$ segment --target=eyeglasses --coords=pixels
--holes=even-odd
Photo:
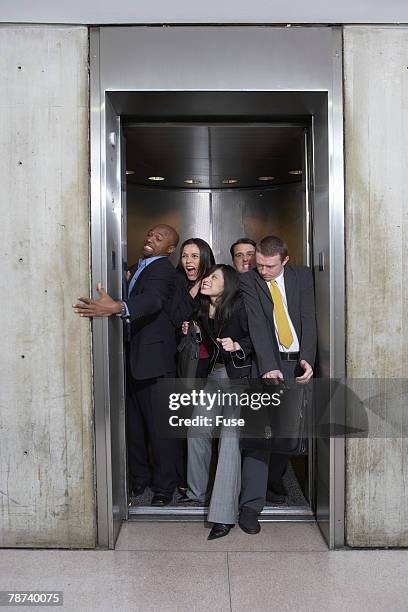
[[[249,257],[253,256],[255,255],[255,251],[250,251],[245,253],[239,252],[234,254],[234,258],[238,258],[240,259],[246,256]]]

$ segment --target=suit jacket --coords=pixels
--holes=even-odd
[[[179,270],[176,270],[175,283],[175,289],[172,304],[171,316],[173,323],[178,331],[180,331],[182,323],[189,320],[194,310],[197,306],[199,293],[197,295],[197,299],[192,298],[189,292],[189,284],[185,274]]]
[[[153,262],[145,268],[136,281],[130,295],[126,301],[131,315],[130,356],[131,372],[135,379],[149,379],[175,372],[176,368],[176,346],[175,329],[171,321],[171,307],[175,283],[175,269],[166,257]]]
[[[253,348],[249,334],[247,314],[243,300],[239,298],[234,307],[233,314],[230,320],[219,328],[215,328],[215,334],[213,334],[208,322],[208,317],[197,320],[203,336],[208,338],[212,347],[210,354],[208,373],[200,373],[200,376],[208,375],[212,370],[220,353],[221,353],[229,378],[236,379],[251,376],[251,356]],[[216,341],[216,337],[223,338],[229,337],[234,341],[240,342],[241,350],[236,352],[229,352],[224,350]]]
[[[269,371],[281,369],[279,348],[276,336],[273,315],[273,301],[267,285],[255,269],[240,275],[240,285],[248,316],[249,330],[254,349],[259,375]],[[286,265],[284,269],[284,281],[289,315],[291,319],[299,340],[300,350],[299,360],[304,359],[313,367],[316,354],[317,337],[313,277],[310,268],[303,266],[292,266]]]

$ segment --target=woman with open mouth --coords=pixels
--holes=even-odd
[[[180,248],[180,255],[177,267],[177,284],[173,303],[172,318],[173,322],[177,329],[180,329],[183,322],[189,320],[197,304],[198,297],[202,279],[206,275],[208,271],[215,263],[214,255],[209,244],[202,239],[198,238],[190,238],[183,242]],[[209,358],[208,354],[203,353],[202,357]]]
[[[215,264],[214,255],[208,243],[201,238],[191,238],[184,241],[180,248],[180,256],[176,271],[176,284],[172,308],[171,318],[176,330],[180,331],[183,323],[189,321],[193,312],[198,305],[200,287],[202,278],[207,274],[209,269]],[[179,474],[179,491],[183,493],[186,489],[187,445],[185,439],[180,446],[180,457],[178,470]],[[199,378],[208,368],[209,354],[204,344],[200,343],[199,348],[199,359],[195,375]]]

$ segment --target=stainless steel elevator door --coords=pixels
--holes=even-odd
[[[108,368],[107,374],[110,411],[106,413],[107,444],[111,468],[106,473],[106,492],[102,487],[98,487],[98,493],[107,495],[107,503],[111,510],[108,519],[109,546],[114,545],[119,533],[122,520],[127,517],[126,480],[125,404],[125,380],[123,338],[123,324],[121,319],[114,316],[107,319],[107,344],[104,348],[108,356],[107,364]],[[122,179],[122,154],[121,147],[124,143],[121,133],[120,119],[107,99],[106,104],[106,261],[106,290],[115,299],[121,299],[123,282],[123,257],[124,247],[122,243],[123,231],[123,219],[126,214],[125,198],[123,198]]]

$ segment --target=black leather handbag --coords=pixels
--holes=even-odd
[[[177,376],[180,378],[194,379],[196,377],[199,360],[199,354],[200,340],[194,328],[194,325],[190,324],[189,326],[187,335],[183,336],[177,347],[178,354],[177,367]]]
[[[269,451],[273,453],[295,455],[305,455],[308,450],[308,417],[310,413],[308,409],[311,402],[311,390],[305,387],[280,385],[273,390],[269,384],[266,390],[270,393],[274,392],[279,394],[280,402],[278,406],[271,405],[254,412],[251,408],[245,411],[246,417],[246,425],[240,443],[241,449],[245,450],[252,449]]]

